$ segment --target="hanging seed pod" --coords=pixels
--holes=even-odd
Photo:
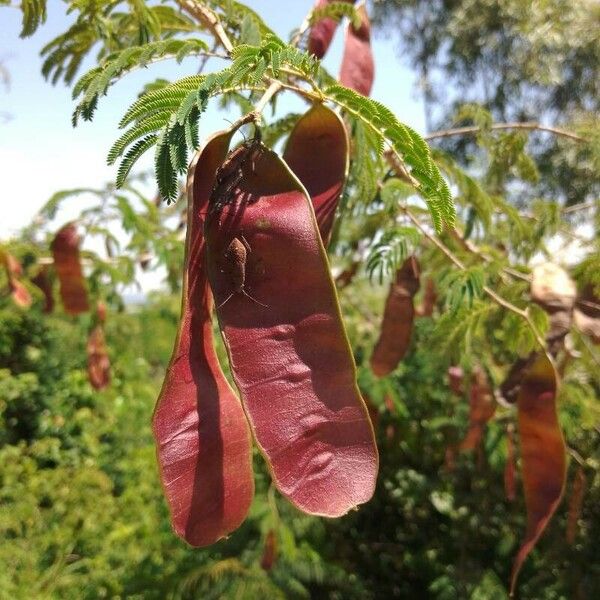
[[[347,131],[343,122],[336,113],[322,104],[316,104],[299,119],[289,136],[283,156],[284,160],[305,187],[311,198],[323,244],[327,246],[331,235],[335,214],[347,175],[349,150]]]
[[[560,503],[564,487],[566,472],[566,449],[557,416],[556,403],[557,385],[557,375],[552,363],[546,354],[537,354],[532,360],[525,370],[517,400],[518,412],[518,426],[521,448],[522,478],[527,510],[527,528],[525,538],[514,561],[511,579],[511,596],[514,592],[518,575],[523,563],[537,542]]]
[[[344,49],[339,78],[340,83],[366,96],[370,95],[374,79],[375,66],[370,39],[370,23],[364,2],[356,7],[362,21],[360,27],[355,28],[352,23],[347,24]]]
[[[110,383],[110,361],[108,356],[104,333],[102,325],[99,323],[91,329],[87,344],[88,366],[88,376],[90,383],[94,389],[99,390],[105,389]]]
[[[43,313],[51,313],[54,308],[54,299],[52,285],[49,272],[49,265],[43,265],[35,276],[30,281],[41,290],[44,296],[44,304]]]
[[[153,430],[156,442],[160,473],[171,514],[172,525],[175,532],[193,546],[206,546],[226,536],[240,525],[246,516],[254,493],[254,485],[251,460],[251,436],[242,407],[221,370],[214,348],[211,319],[212,298],[207,281],[203,229],[210,193],[215,181],[217,169],[226,156],[232,132],[216,134],[198,154],[190,166],[187,185],[188,221],[181,318],[176,343],[153,417]]]
[[[485,430],[486,424],[493,416],[496,408],[496,404],[486,375],[482,368],[478,366],[473,370],[471,381],[470,397],[469,428],[465,437],[459,447],[461,451],[468,450],[473,450],[478,447],[481,441]]]
[[[265,539],[263,553],[260,564],[262,569],[268,572],[273,568],[277,558],[277,539],[274,529],[269,530]]]
[[[308,39],[308,52],[320,59],[324,57],[330,45],[337,28],[338,23],[333,19],[329,17],[320,20],[311,27]],[[332,3],[335,0],[317,0],[314,6],[313,10],[318,10]],[[355,0],[341,0],[352,4]]]
[[[342,322],[334,286],[311,203],[304,188],[280,158],[257,141],[231,154],[219,171],[211,200],[211,213],[205,225],[208,250],[208,272],[217,307],[220,325],[234,377],[258,445],[266,460],[277,488],[299,509],[309,514],[336,517],[367,501],[373,495],[378,466],[378,457],[369,416],[356,384],[356,370]]]
[[[463,387],[464,373],[462,368],[458,365],[454,365],[449,367],[447,372],[450,390],[456,395],[460,397],[463,393]]]
[[[569,500],[567,519],[566,540],[569,545],[573,544],[577,535],[578,525],[578,521],[581,514],[586,485],[586,477],[583,467],[579,464],[572,485],[571,494]]]
[[[54,259],[54,265],[59,280],[61,297],[65,311],[69,314],[76,315],[88,310],[89,306],[80,258],[79,247],[80,240],[73,222],[62,227],[55,236],[51,244],[51,249]]]
[[[395,281],[391,284],[389,293],[386,301],[380,335],[374,350],[370,363],[374,374],[381,377],[386,375],[395,369],[407,352],[410,342],[415,312],[413,299],[419,288],[420,267],[416,257],[411,256],[404,263],[401,268],[397,271]]]

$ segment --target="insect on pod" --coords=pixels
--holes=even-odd
[[[210,214],[205,224],[208,275],[217,304],[217,312],[233,375],[258,445],[271,471],[274,482],[283,495],[300,509],[311,514],[336,517],[369,500],[373,493],[378,465],[378,456],[368,412],[357,388],[355,367],[342,322],[334,286],[312,206],[306,190],[278,156],[258,142],[252,142],[245,150],[229,157],[225,163],[227,175],[212,190]],[[256,300],[249,299],[242,291],[249,291]]]

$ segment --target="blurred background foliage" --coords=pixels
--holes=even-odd
[[[481,453],[460,455],[452,472],[444,465],[447,444],[463,435],[468,423],[468,401],[451,393],[444,376],[449,363],[445,356],[432,351],[426,343],[434,323],[418,319],[413,351],[392,377],[375,382],[366,361],[378,330],[364,318],[364,310],[381,302],[383,287],[370,293],[343,292],[342,303],[359,366],[359,383],[373,406],[381,457],[381,471],[375,499],[347,517],[330,521],[301,515],[272,490],[261,458],[256,457],[257,494],[248,520],[228,539],[206,550],[191,549],[172,534],[158,477],[149,420],[170,353],[179,311],[177,297],[157,293],[147,304],[109,315],[107,333],[113,372],[113,385],[99,394],[87,382],[84,346],[87,317],[42,316],[34,309],[19,312],[4,299],[0,311],[0,565],[0,598],[333,598],[505,598],[510,565],[525,524],[522,498],[511,504],[504,495],[503,476],[506,449],[503,423],[491,423]],[[600,566],[596,560],[600,521],[600,480],[590,478],[575,544],[565,543],[566,501],[522,572],[521,599],[595,598],[600,592]],[[588,457],[598,453],[598,434],[593,428],[581,428],[581,406],[574,412],[565,406],[560,415],[569,436]]]

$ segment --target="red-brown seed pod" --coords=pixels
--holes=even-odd
[[[322,104],[316,104],[299,119],[289,136],[283,156],[284,160],[305,187],[310,196],[323,242],[327,247],[331,234],[336,210],[344,185],[348,168],[349,144],[345,125],[336,113]]]
[[[310,199],[306,191],[287,166],[276,154],[258,143],[252,143],[243,154],[232,155],[226,162],[226,175],[215,188],[212,199],[214,209],[205,225],[209,278],[216,301],[220,326],[228,353],[232,372],[258,445],[266,460],[276,486],[296,507],[309,514],[336,517],[369,500],[374,492],[378,460],[372,425],[356,384],[356,372],[350,347],[343,327],[335,290]],[[235,239],[246,249],[243,260],[232,261],[228,251]]]
[[[170,509],[172,526],[175,532],[193,546],[207,546],[226,536],[237,528],[245,518],[254,494],[251,439],[250,432],[241,404],[225,378],[217,359],[212,332],[211,310],[213,303],[206,275],[206,246],[203,230],[210,195],[215,182],[217,170],[226,156],[232,135],[232,131],[216,134],[196,156],[189,169],[187,189],[188,217],[181,317],[177,339],[153,417],[153,430],[156,442],[161,480]]]
[[[328,17],[320,20],[311,27],[308,39],[308,52],[320,59],[325,55],[330,45],[338,25],[334,19]],[[335,0],[316,0],[313,10],[317,10],[326,6]],[[352,4],[355,0],[341,0]]]
[[[99,322],[92,329],[89,335],[87,345],[88,367],[88,376],[90,383],[94,389],[99,390],[105,389],[110,383],[110,361],[108,356],[103,327]]]
[[[556,399],[558,384],[556,371],[549,357],[545,354],[539,354],[534,357],[524,372],[518,395],[518,426],[521,449],[522,479],[527,511],[527,528],[525,538],[514,561],[511,579],[511,595],[514,593],[518,575],[524,561],[539,539],[557,508],[562,497],[566,474],[566,448],[558,420],[556,406]]]
[[[578,521],[581,514],[586,485],[586,478],[583,466],[579,465],[573,480],[571,494],[569,500],[567,519],[566,538],[567,543],[571,545],[574,543],[577,533],[578,525]]]
[[[51,250],[53,254],[55,269],[59,280],[61,297],[65,311],[73,316],[89,310],[87,294],[80,259],[79,246],[80,240],[73,222],[64,226],[57,232],[51,245]]]
[[[43,313],[51,313],[54,308],[54,299],[51,279],[50,278],[48,265],[43,265],[35,276],[30,281],[41,290],[44,296],[44,304]]]
[[[486,423],[491,419],[495,412],[496,404],[486,375],[484,371],[481,367],[477,366],[473,371],[471,379],[470,396],[469,428],[465,437],[459,446],[460,450],[474,450],[479,444],[482,439],[485,429]]]
[[[275,531],[272,529],[268,531],[265,540],[263,552],[260,565],[262,569],[268,572],[273,568],[277,558],[277,539]]]
[[[375,66],[370,39],[370,23],[365,5],[363,2],[356,8],[361,18],[361,24],[359,28],[355,28],[352,23],[347,24],[342,62],[340,70],[339,81],[344,85],[366,96],[370,94],[374,80]]]
[[[405,355],[410,343],[415,312],[413,299],[419,288],[420,267],[416,257],[410,256],[396,273],[395,281],[391,285],[385,305],[384,314],[379,337],[370,361],[373,373],[379,377],[384,376],[394,370]]]

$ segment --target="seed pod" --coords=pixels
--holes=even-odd
[[[283,157],[285,161],[307,190],[310,196],[323,242],[327,247],[331,234],[336,210],[347,174],[349,150],[347,131],[343,122],[336,113],[322,104],[316,104],[298,120],[288,139]]]
[[[486,374],[481,367],[477,366],[473,371],[471,380],[470,397],[469,428],[465,437],[459,446],[460,450],[474,450],[479,444],[483,436],[486,424],[495,413],[496,405]]]
[[[262,569],[268,572],[273,568],[277,558],[277,538],[274,530],[269,530],[265,539],[263,553],[260,564]]]
[[[339,81],[344,85],[366,96],[370,95],[374,79],[374,61],[370,39],[370,23],[364,2],[356,8],[361,18],[361,27],[355,28],[351,22],[347,26],[344,47],[344,51],[340,70]]]
[[[356,369],[342,322],[334,286],[311,203],[306,191],[280,158],[262,145],[255,143],[246,154],[239,154],[227,161],[226,173],[239,173],[234,179],[226,178],[213,192],[212,203],[216,208],[206,223],[209,280],[216,300],[220,326],[228,353],[233,374],[258,445],[268,463],[275,485],[293,504],[306,513],[331,517],[341,516],[373,495],[379,459],[369,417],[356,385]],[[232,240],[243,238],[247,244],[244,287],[247,294],[238,292],[225,254]]]
[[[566,540],[568,544],[572,545],[576,537],[578,526],[578,522],[581,512],[586,485],[586,477],[583,467],[580,465],[577,469],[572,485],[571,494],[569,500],[566,535]]]
[[[101,390],[107,387],[110,383],[110,361],[108,356],[103,327],[99,322],[92,329],[89,336],[87,344],[88,366],[88,376],[90,383],[94,389]]]
[[[35,276],[30,281],[41,290],[44,296],[44,304],[43,313],[51,313],[54,308],[54,299],[51,279],[50,278],[48,265],[43,265]]]
[[[557,375],[552,363],[546,354],[537,354],[525,370],[517,400],[518,410],[518,425],[521,447],[522,477],[527,513],[527,528],[525,538],[514,561],[511,580],[511,596],[514,592],[518,574],[524,561],[539,539],[560,502],[564,487],[566,472],[566,449],[557,416],[556,403],[557,385]]]
[[[411,256],[404,263],[401,268],[397,271],[395,280],[391,285],[386,301],[380,335],[374,350],[370,363],[374,374],[381,377],[386,375],[395,369],[407,352],[410,342],[415,312],[413,299],[419,288],[420,267],[416,257]]]
[[[32,301],[31,295],[23,283],[19,279],[23,273],[21,265],[16,258],[4,250],[0,248],[0,262],[4,265],[11,297],[16,305],[22,308],[27,308],[31,305]]]
[[[337,28],[337,21],[328,17],[319,21],[312,26],[308,38],[308,52],[320,59],[325,55],[330,45]],[[314,10],[322,8],[333,2],[335,0],[317,0],[314,6]],[[352,4],[355,0],[341,0]]]
[[[211,315],[212,299],[206,278],[205,249],[203,226],[211,190],[215,182],[216,171],[226,155],[232,133],[226,132],[215,135],[198,154],[190,166],[187,185],[188,221],[182,303],[182,314],[175,346],[153,417],[153,430],[156,442],[161,478],[171,513],[172,526],[176,533],[193,546],[206,546],[224,537],[239,526],[247,514],[254,492],[251,458],[251,441],[250,432],[240,402],[229,385],[218,363],[212,335]]]
[[[51,250],[53,254],[55,269],[59,280],[61,297],[65,311],[73,316],[89,310],[87,294],[80,259],[79,246],[80,240],[73,222],[62,227],[55,236],[51,244]]]
[[[507,453],[504,474],[504,486],[507,499],[512,502],[516,499],[516,478],[515,459],[514,436],[514,426],[511,424],[506,427],[507,441]]]

